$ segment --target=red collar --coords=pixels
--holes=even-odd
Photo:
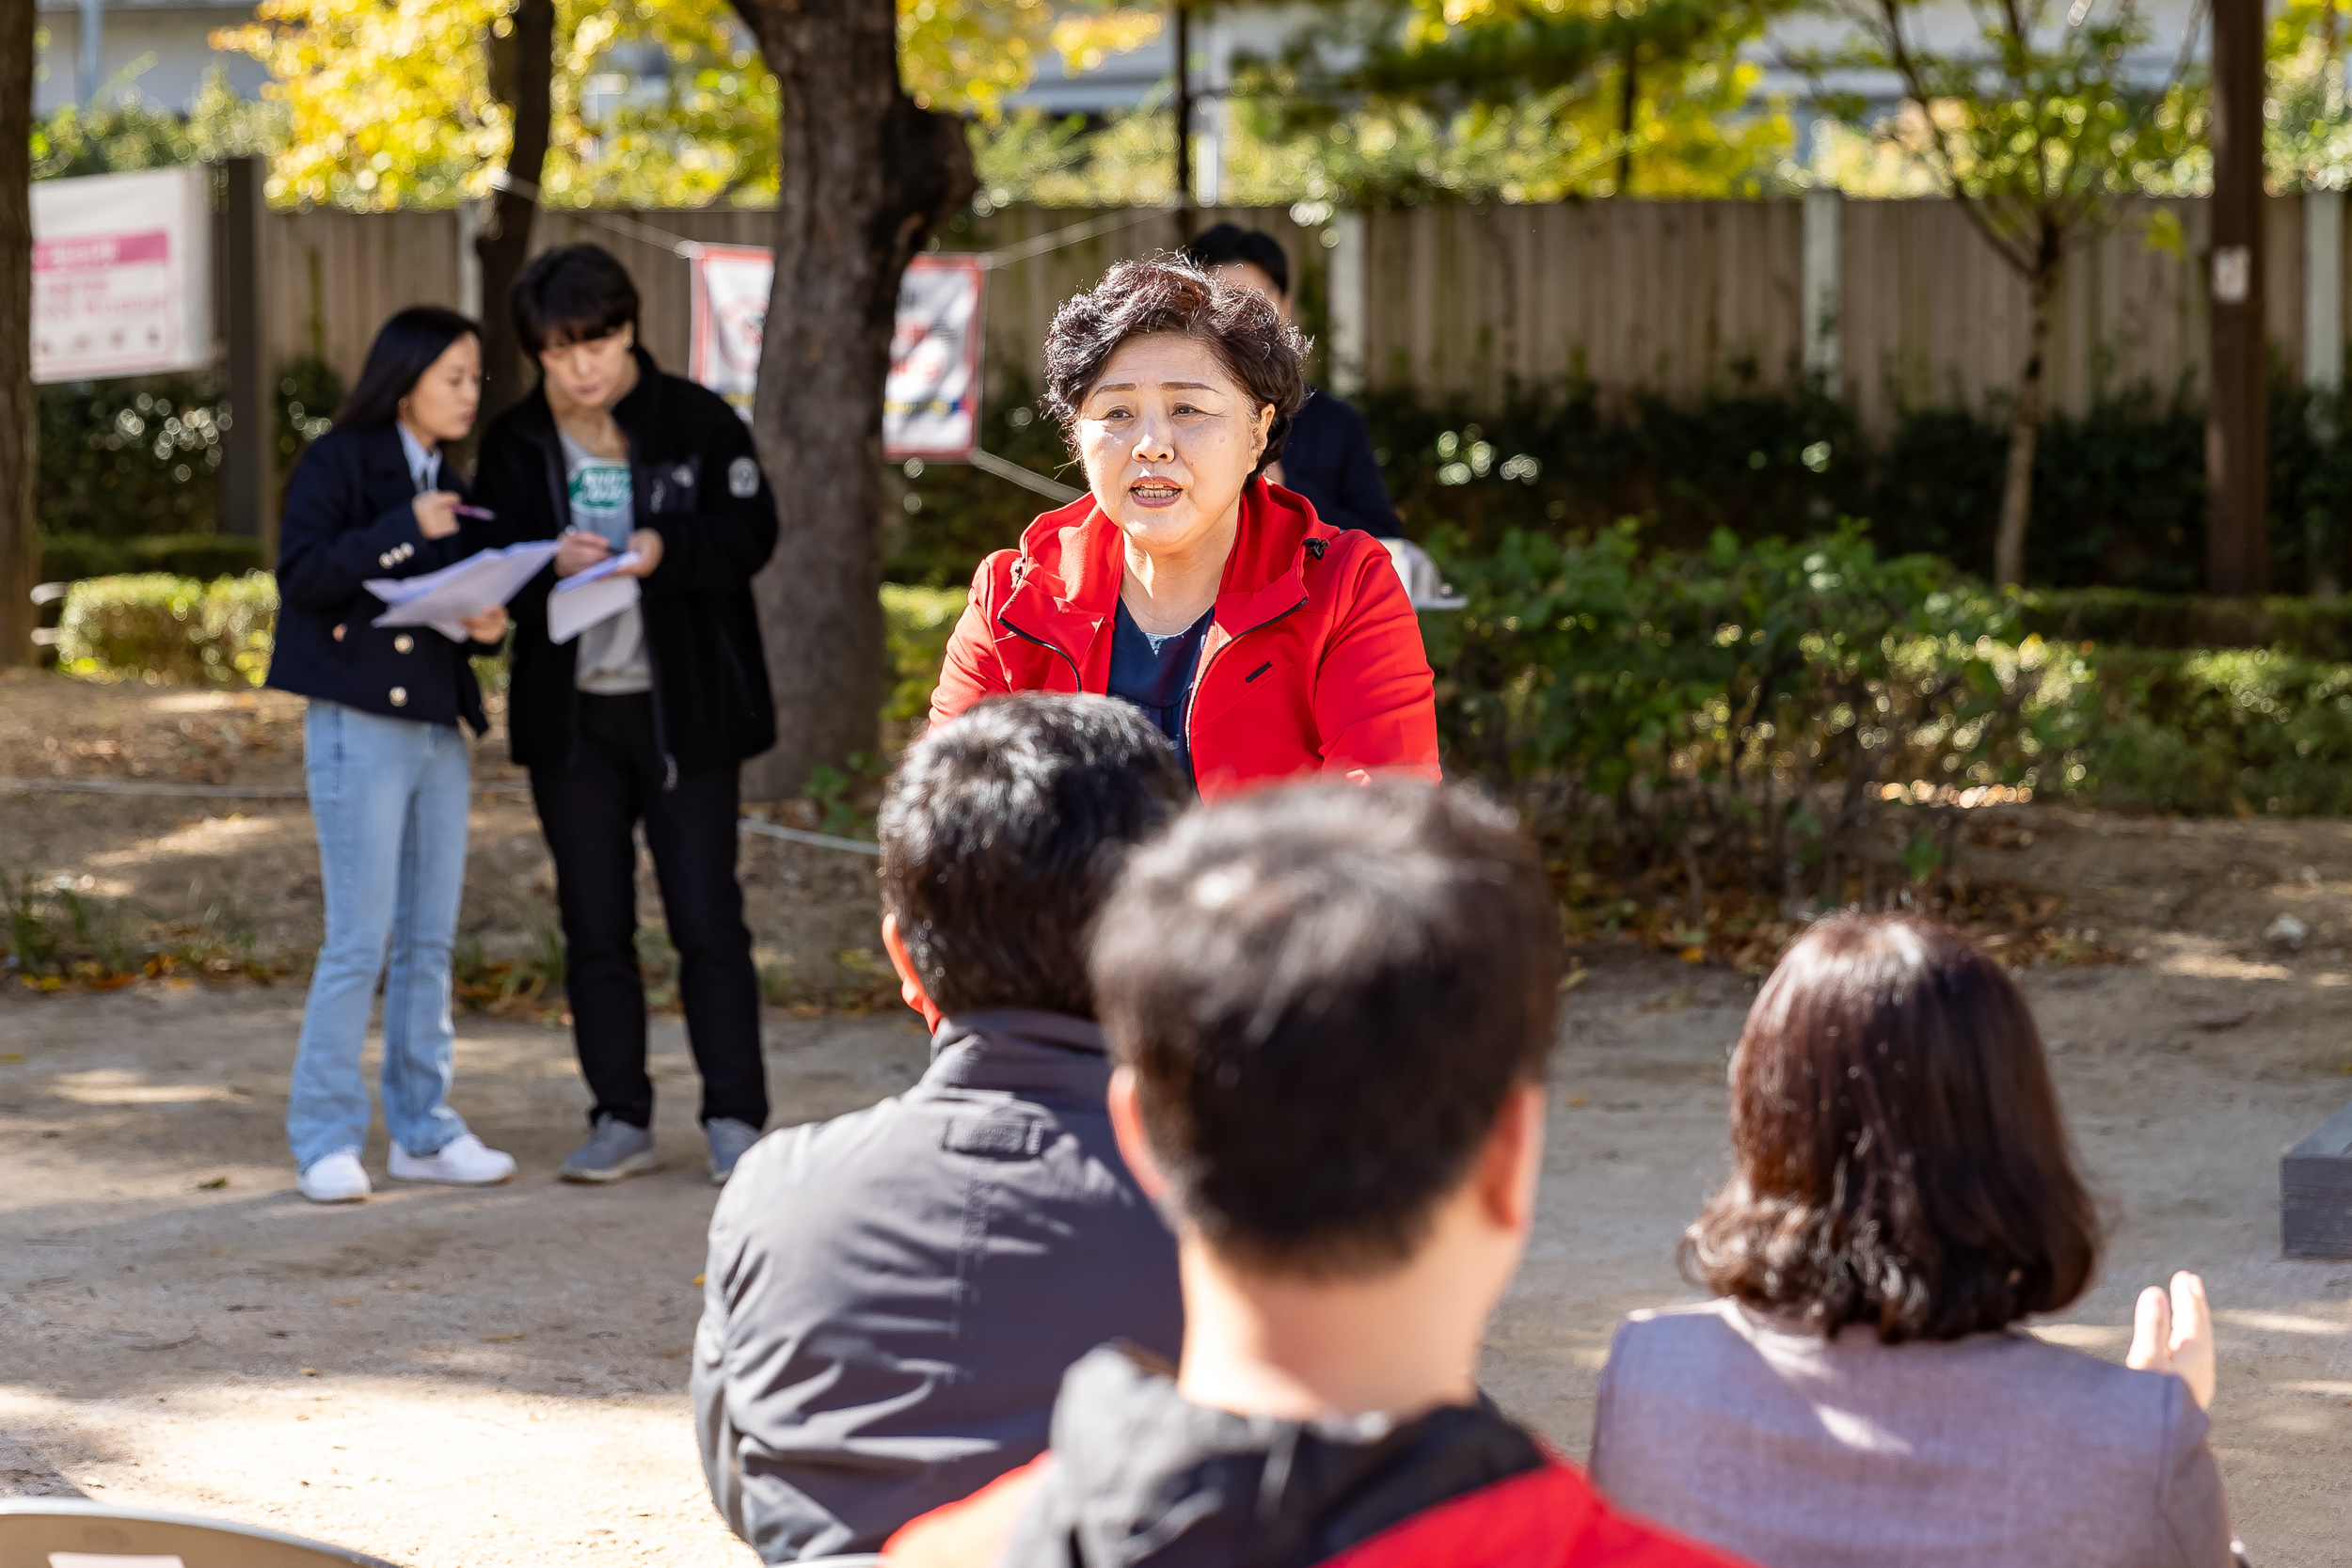
[[[1123,534],[1089,496],[1036,518],[1025,532],[1012,592],[999,610],[999,619],[1028,634],[1051,640],[1075,664],[1116,609],[1124,574]],[[1221,578],[1212,624],[1228,637],[1238,636],[1297,607],[1307,596],[1303,566],[1309,552],[1318,557],[1339,531],[1319,520],[1305,498],[1254,478],[1243,492],[1234,543]]]

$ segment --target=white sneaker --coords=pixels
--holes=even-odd
[[[357,1202],[366,1199],[372,1192],[371,1182],[356,1153],[349,1150],[341,1150],[319,1159],[299,1173],[297,1186],[302,1196],[313,1203],[327,1204]]]
[[[435,1153],[421,1156],[410,1154],[395,1141],[391,1148],[388,1172],[393,1180],[459,1185],[487,1185],[507,1181],[516,1171],[516,1163],[511,1155],[486,1148],[476,1135],[467,1132]]]

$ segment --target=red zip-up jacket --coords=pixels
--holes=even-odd
[[[1305,499],[1259,478],[1250,482],[1202,649],[1186,725],[1198,788],[1211,800],[1255,784],[1318,772],[1359,777],[1390,770],[1438,778],[1433,681],[1414,611],[1384,546],[1371,535],[1324,525]],[[951,637],[929,717],[937,725],[985,697],[1013,691],[1105,692],[1108,684],[1117,607],[1124,571],[1124,535],[1089,496],[1034,520],[1018,548],[990,555],[976,572],[966,610]]]

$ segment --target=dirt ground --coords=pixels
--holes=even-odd
[[[56,1492],[217,1514],[319,1536],[421,1568],[749,1562],[707,1503],[684,1390],[710,1190],[700,1175],[691,1065],[675,1018],[655,1027],[663,1173],[608,1191],[564,1188],[551,1172],[580,1133],[583,1101],[561,1027],[463,1016],[456,1103],[486,1138],[522,1160],[519,1180],[486,1192],[404,1189],[355,1209],[315,1210],[295,1196],[278,1127],[302,986],[207,985],[172,978],[101,994],[0,992],[0,1492]],[[2352,1097],[2352,822],[2181,822],[2007,807],[1971,865],[2065,894],[2068,914],[2134,962],[2026,972],[2083,1156],[2115,1221],[2113,1248],[2096,1289],[2040,1332],[2099,1354],[2121,1356],[2136,1289],[2180,1266],[2203,1272],[2222,1322],[2214,1442],[2256,1564],[2352,1564],[2352,1264],[2280,1260],[2277,1156]],[[1723,1062],[1753,989],[1733,972],[1595,943],[1565,1024],[1538,1239],[1491,1335],[1486,1382],[1506,1404],[1581,1453],[1607,1338],[1625,1310],[1691,1296],[1673,1270],[1674,1241],[1724,1168]],[[232,901],[262,949],[316,941],[316,864],[299,801],[172,801],[0,792],[0,868],[90,879],[91,891],[199,913]],[[300,741],[292,704],[18,678],[0,685],[0,773],[296,780]],[[798,1018],[773,1010],[766,1033],[779,1125],[827,1116],[897,1090],[921,1070],[924,1039],[906,1016]],[[870,870],[813,850],[747,846],[755,926],[768,961],[818,968],[872,942]],[[487,796],[477,806],[466,925],[486,945],[523,945],[547,907],[545,864],[525,800]],[[2299,951],[2271,946],[2261,934],[2282,912],[2312,928]]]

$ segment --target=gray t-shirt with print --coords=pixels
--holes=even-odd
[[[601,535],[616,553],[624,548],[634,527],[630,467],[627,460],[599,457],[558,429],[565,464],[572,527]],[[575,684],[579,690],[604,696],[647,692],[653,685],[640,608],[634,605],[580,633],[578,641]]]

